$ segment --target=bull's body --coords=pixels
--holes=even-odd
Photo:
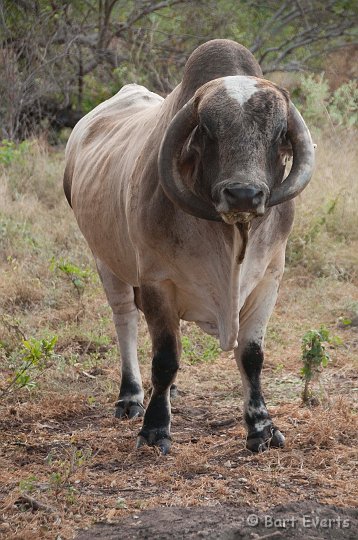
[[[259,377],[263,359],[262,347],[266,326],[275,303],[284,265],[285,246],[293,218],[293,202],[288,201],[268,209],[263,215],[253,219],[247,242],[240,228],[223,222],[208,221],[189,214],[169,199],[158,180],[158,152],[168,125],[177,112],[203,83],[210,79],[210,73],[207,79],[199,82],[191,89],[182,84],[165,100],[141,86],[127,85],[112,98],[99,106],[79,122],[68,141],[65,189],[81,229],[95,257],[107,296],[113,311],[122,355],[122,384],[117,410],[119,416],[141,414],[143,394],[136,354],[137,307],[144,311],[153,342],[153,393],[144,421],[139,443],[158,444],[164,452],[168,449],[170,417],[169,387],[174,380],[180,354],[179,319],[194,321],[207,332],[218,337],[223,350],[234,349],[243,379],[245,394],[245,419],[249,429],[248,446],[256,451],[270,440],[272,444],[281,445],[284,439],[270,419],[261,394]],[[257,63],[238,71],[253,76],[261,76]],[[251,97],[247,90],[244,96],[240,95],[241,105]],[[219,82],[229,88],[229,83],[223,79]]]

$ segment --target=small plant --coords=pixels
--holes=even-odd
[[[75,496],[76,492],[70,482],[72,476],[82,467],[87,465],[92,456],[92,451],[90,447],[78,448],[73,445],[69,450],[67,459],[54,462],[51,461],[51,465],[56,469],[49,475],[49,487],[54,494],[56,498],[65,490],[70,499]]]
[[[78,491],[75,487],[71,486],[69,486],[67,490],[66,497],[65,496],[67,504],[72,505],[74,505],[77,501]]]
[[[20,367],[16,369],[6,388],[1,391],[0,399],[16,389],[27,388],[25,389],[31,390],[37,385],[36,378],[39,374],[43,372],[48,365],[48,361],[53,358],[55,345],[57,341],[57,336],[54,336],[48,340],[44,339],[39,340],[34,338],[23,340],[19,355],[21,362]]]
[[[349,303],[346,307],[346,314],[338,318],[339,325],[345,328],[353,327],[357,327],[358,325],[358,302],[354,301]]]
[[[328,330],[323,326],[318,330],[311,330],[305,333],[302,339],[302,356],[303,366],[300,371],[304,381],[304,387],[302,395],[303,402],[306,404],[312,404],[317,401],[314,397],[310,387],[312,380],[318,377],[321,372],[322,368],[326,368],[331,357],[326,349],[327,345],[332,344],[340,344],[341,340],[337,337],[331,337]]]
[[[35,490],[36,486],[36,483],[38,479],[36,476],[32,475],[27,478],[20,481],[19,484],[19,488],[22,493],[31,493]]]
[[[92,271],[87,268],[81,268],[74,264],[68,261],[61,260],[57,261],[53,258],[51,261],[51,270],[59,270],[69,278],[73,285],[77,293],[79,298],[81,298],[84,292],[85,286],[88,281],[92,276]]]

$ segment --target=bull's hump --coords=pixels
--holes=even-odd
[[[223,83],[226,91],[231,98],[236,100],[240,104],[241,108],[259,89],[257,86],[257,80],[255,77],[243,76],[228,76],[223,78]]]

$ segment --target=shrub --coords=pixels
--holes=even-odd
[[[328,127],[337,126],[345,128],[357,127],[358,123],[358,87],[356,81],[351,81],[342,85],[333,92],[330,91],[329,86],[323,75],[317,77],[311,74],[302,78],[298,91],[298,95],[301,102],[300,108],[307,123],[311,126],[319,130]]]
[[[313,395],[310,385],[313,379],[318,378],[322,368],[326,368],[331,357],[325,347],[329,344],[340,344],[341,342],[339,338],[330,336],[329,331],[322,325],[319,330],[310,330],[303,335],[302,342],[302,358],[303,366],[301,369],[301,375],[304,381],[304,387],[302,395],[302,399],[304,403],[313,404],[317,403],[317,399]]]

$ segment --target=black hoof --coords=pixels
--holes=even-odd
[[[274,426],[268,426],[263,430],[259,432],[255,431],[249,432],[246,443],[246,448],[253,452],[258,453],[262,452],[271,448],[283,448],[285,444],[285,438],[281,432]]]
[[[158,447],[163,455],[167,455],[169,453],[171,446],[171,437],[166,429],[147,429],[143,428],[140,432],[137,438],[136,447],[138,449],[145,445]]]
[[[270,441],[270,447],[277,448],[283,448],[285,445],[285,438],[278,428],[274,427],[272,437]]]
[[[115,417],[121,419],[127,418],[131,419],[144,416],[145,410],[141,403],[135,401],[119,400],[116,404],[115,413]]]

